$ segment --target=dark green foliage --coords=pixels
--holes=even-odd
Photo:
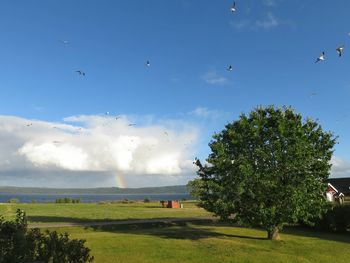
[[[207,163],[204,167],[197,159],[198,171],[201,181],[195,181],[195,193],[200,196],[201,206],[225,220],[234,220],[246,225],[263,227],[267,230],[269,238],[278,238],[278,232],[285,224],[297,222],[301,219],[307,221],[324,212],[326,208],[325,192],[331,166],[330,162],[336,140],[331,133],[323,131],[318,123],[309,119],[305,121],[290,108],[275,108],[271,106],[266,108],[257,108],[248,115],[242,114],[238,120],[226,125],[223,131],[213,136],[210,146],[212,152],[207,159]]]
[[[144,197],[144,203],[150,203],[150,199],[146,197],[145,199]]]
[[[127,199],[123,199],[121,202],[121,203],[126,204],[128,204],[130,201]]]
[[[20,200],[16,198],[10,198],[12,199],[8,200],[8,203],[20,203]]]
[[[347,205],[335,205],[330,209],[323,215],[315,221],[315,228],[328,231],[345,232],[350,231],[350,204],[345,204]]]
[[[56,231],[52,232],[47,231],[43,233],[38,229],[28,229],[26,216],[24,212],[20,210],[17,210],[16,221],[8,221],[0,220],[0,262],[5,263],[17,263],[42,262],[63,263],[70,262],[78,263],[91,262],[93,261],[93,257],[89,255],[90,249],[84,246],[85,241],[76,239],[70,240],[68,234],[58,234]]]
[[[64,198],[60,198],[56,199],[55,203],[80,203],[81,201],[81,199],[79,198],[72,198],[66,197]]]
[[[203,185],[204,185],[202,180],[200,179],[196,179],[189,181],[187,185],[187,188],[191,196],[199,200],[202,194],[201,195],[202,188],[203,190]]]

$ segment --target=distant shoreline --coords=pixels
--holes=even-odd
[[[18,187],[6,186],[0,187],[0,194],[38,194],[51,195],[49,194],[58,195],[76,195],[80,194],[89,195],[101,195],[105,194],[110,195],[121,195],[126,194],[130,195],[145,194],[189,194],[187,187],[184,185],[179,185],[177,186],[148,187],[138,188],[120,188],[114,187],[106,188],[108,187],[92,188],[50,188],[22,187]]]
[[[189,194],[185,193],[156,194],[140,193],[142,194],[36,194],[32,193],[30,194],[16,193],[0,193],[0,203],[55,203],[59,199],[63,199],[67,198],[74,199],[79,199],[79,202],[84,203],[114,202],[128,202],[143,201],[146,199],[150,201],[171,200],[192,200],[193,198]]]

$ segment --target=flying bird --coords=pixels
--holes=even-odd
[[[338,47],[336,50],[339,56],[340,57],[341,57],[343,52],[344,46],[345,45]]]
[[[230,9],[232,13],[236,12],[237,8],[236,10],[236,2],[233,2],[233,4]]]
[[[320,56],[319,56],[315,62],[316,63],[320,62],[321,61],[325,61],[325,52],[322,52]]]
[[[151,66],[150,61],[148,59],[146,62],[146,66],[149,67]]]
[[[77,73],[82,76],[85,76],[85,72],[84,72],[80,70],[76,70]]]
[[[117,120],[121,118],[120,116],[116,116],[115,119]]]
[[[127,126],[135,126],[137,124],[130,124]]]
[[[28,127],[33,125],[34,124],[30,123],[26,125]]]
[[[229,65],[228,69],[227,67],[227,71],[232,71],[233,69],[232,65]]]

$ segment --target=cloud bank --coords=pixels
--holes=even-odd
[[[161,184],[174,183],[182,178],[196,175],[192,162],[194,149],[198,135],[197,127],[181,121],[171,120],[154,121],[151,117],[103,116],[94,115],[90,116],[83,115],[68,117],[58,123],[33,120],[10,116],[0,116],[0,139],[1,143],[0,154],[0,183],[5,184],[17,180],[21,182],[28,180],[35,186],[35,182],[47,182],[46,186],[53,186],[57,183],[61,186],[65,186],[63,182],[57,182],[52,184],[52,178],[57,178],[60,173],[62,181],[66,181],[68,175],[72,177],[80,175],[81,185],[77,180],[75,187],[88,185],[83,174],[95,175],[97,182],[91,181],[91,187],[101,183],[101,178],[111,181],[108,176],[122,175],[126,178],[133,176],[141,180],[133,178],[129,181],[140,182],[145,182],[144,177],[163,179],[158,180]],[[152,183],[157,186],[157,181]],[[56,175],[51,178],[50,174]],[[135,186],[139,186],[136,182]]]

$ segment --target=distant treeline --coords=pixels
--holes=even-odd
[[[79,198],[72,198],[67,197],[63,198],[59,198],[55,200],[55,203],[81,203],[81,199]]]
[[[47,188],[40,188],[18,187],[0,187],[0,193],[17,194],[57,194],[61,195],[80,194],[96,194],[94,195],[101,194],[187,194],[189,193],[186,185],[180,185],[178,186],[151,187],[141,188],[119,188],[115,187],[107,188],[84,188],[86,189],[79,188],[69,189]]]
[[[66,197],[62,198],[59,198],[55,200],[55,203],[81,203],[81,199],[79,198],[75,198]],[[20,200],[16,198],[12,198],[6,202],[10,203],[20,203]],[[37,203],[37,201],[36,200],[32,200],[31,203]]]

